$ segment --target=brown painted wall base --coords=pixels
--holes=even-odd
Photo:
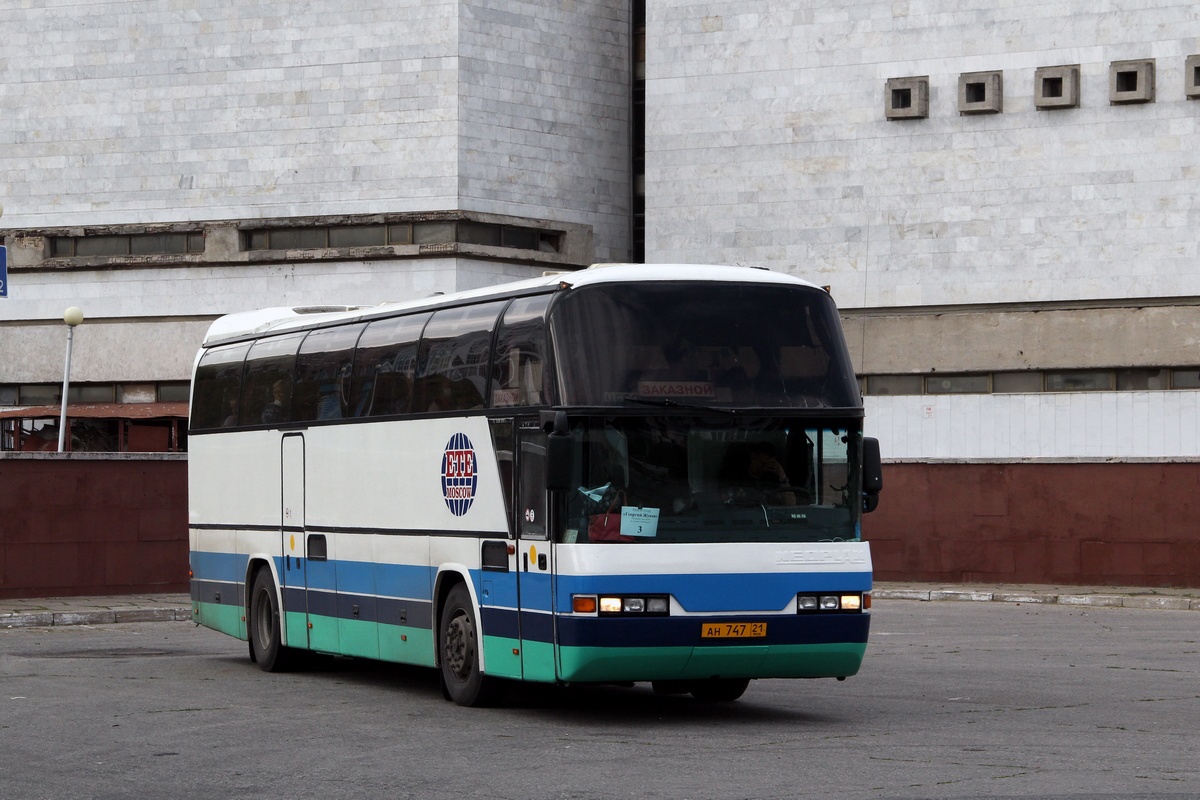
[[[871,542],[876,579],[884,581],[1030,583],[1200,587],[1200,463],[890,463],[885,466],[885,489],[879,509],[865,518],[864,535]],[[187,591],[188,552],[186,455],[19,454],[0,457],[0,598]]]
[[[142,456],[107,454],[12,454],[0,459],[0,598],[188,591],[187,461],[185,455],[149,454]]]
[[[864,519],[864,536],[871,542],[876,580],[1006,583],[1033,583],[1200,587],[1200,463],[1030,463],[888,463],[884,469],[884,488],[879,509]]]

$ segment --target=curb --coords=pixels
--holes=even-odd
[[[873,600],[903,600],[927,602],[942,601],[990,602],[1067,605],[1071,606],[1173,610],[1200,610],[1200,599],[1186,596],[1156,595],[1072,594],[1045,594],[997,591],[889,589],[876,589],[871,592]]]
[[[149,608],[115,609],[80,612],[37,612],[0,615],[0,629],[15,628],[72,626],[161,621],[190,621],[192,617],[191,607],[178,608]]]

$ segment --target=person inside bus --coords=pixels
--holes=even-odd
[[[272,386],[272,392],[273,400],[264,407],[261,416],[261,421],[266,424],[277,424],[287,419],[286,403],[288,398],[288,381],[284,379],[279,379]]]
[[[766,441],[755,441],[731,446],[727,453],[723,470],[724,484],[722,495],[729,503],[751,503],[764,502],[781,505],[796,505],[796,496],[788,476],[777,455],[774,447]]]
[[[238,424],[238,398],[236,394],[228,394],[225,399],[229,413],[224,419],[222,423],[222,427],[236,427]]]

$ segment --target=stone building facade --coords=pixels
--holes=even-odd
[[[0,46],[0,175],[1,229],[9,254],[9,291],[0,315],[0,405],[47,398],[62,373],[62,311],[78,305],[88,318],[76,339],[73,380],[86,383],[136,387],[139,394],[186,380],[204,328],[216,315],[260,306],[383,303],[628,257],[630,200],[629,91],[629,14],[623,1],[545,4],[515,0],[337,0],[243,4],[204,0],[182,6],[147,0],[104,4],[22,4],[6,10]]]
[[[804,4],[759,0],[753,2],[649,4],[646,28],[646,241],[653,260],[749,262],[787,268],[829,287],[844,313],[873,424],[891,458],[1179,457],[1200,455],[1197,396],[1200,380],[1200,270],[1196,265],[1200,209],[1193,188],[1200,171],[1200,16],[1186,0],[1120,4],[915,0]]]

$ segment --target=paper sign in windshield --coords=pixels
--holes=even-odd
[[[650,508],[626,506],[621,510],[621,535],[635,537],[656,537],[659,515],[659,508]]]
[[[639,381],[638,386],[638,394],[643,397],[667,397],[671,398],[686,397],[692,397],[711,398],[716,396],[715,386],[710,382],[702,381]]]

